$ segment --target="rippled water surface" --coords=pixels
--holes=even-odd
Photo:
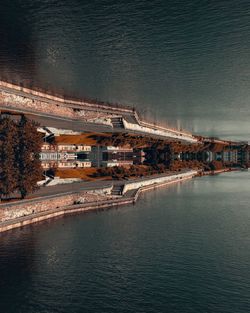
[[[193,313],[198,312],[245,313],[250,311],[250,272],[249,268],[250,250],[250,212],[249,207],[250,197],[248,184],[250,173],[235,173],[212,177],[205,177],[156,191],[143,196],[136,206],[124,207],[120,209],[65,218],[9,232],[1,235],[0,257],[0,284],[1,312],[37,312],[41,313],[50,312],[70,313],[81,312],[151,312],[164,312]],[[238,190],[239,183],[243,187]]]
[[[13,0],[0,3],[0,77],[76,96],[96,98],[133,105],[140,109],[143,114],[151,120],[178,127],[199,133],[233,139],[248,140],[250,112],[249,106],[250,94],[250,60],[249,56],[250,44],[250,2],[246,0],[187,1],[181,0],[172,1],[164,0],[147,1],[99,0],[86,1],[68,0]]]
[[[93,214],[74,216],[16,230],[0,235],[0,311],[6,313],[93,313],[134,312],[207,313],[250,313],[250,212],[249,173],[241,172],[212,177],[205,177],[182,184],[148,193],[134,206]],[[182,0],[170,1],[125,1],[14,0],[0,2],[0,78],[74,96],[88,97],[134,105],[144,115],[153,121],[188,129],[197,133],[241,140],[249,140],[250,100],[250,4],[249,0],[186,1]]]

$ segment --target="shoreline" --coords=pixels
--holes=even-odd
[[[2,108],[12,111],[16,110],[20,112],[41,116],[53,117],[54,121],[57,119],[67,119],[80,124],[83,133],[83,124],[98,128],[99,126],[106,127],[106,132],[132,132],[146,136],[155,136],[187,143],[202,143],[203,141],[228,145],[230,142],[212,138],[207,138],[154,125],[140,119],[137,111],[132,108],[113,106],[108,106],[104,104],[92,103],[66,99],[8,83],[0,81],[0,114]],[[118,187],[118,194],[109,190],[109,193],[102,194],[102,197],[97,197],[97,185],[92,188],[96,193],[95,198],[86,196],[86,185],[81,189],[66,193],[60,193],[46,197],[34,198],[32,200],[18,201],[6,204],[0,205],[0,233],[9,230],[38,222],[60,216],[82,212],[96,211],[122,205],[131,204],[135,203],[142,192],[190,179],[196,176],[202,176],[199,170],[194,171],[190,170],[167,175],[167,174],[143,178],[133,182],[129,181],[122,181],[117,184],[113,183],[112,188]],[[210,175],[228,171],[224,170],[211,171],[206,174]],[[80,198],[84,198],[84,201],[79,201]],[[46,118],[42,121],[46,124]]]
[[[27,113],[39,115],[40,114],[46,114],[52,117],[63,118],[69,118],[76,121],[89,122],[95,124],[96,126],[100,125],[110,127],[110,131],[113,131],[115,127],[117,131],[135,132],[141,134],[162,137],[168,139],[175,139],[190,143],[195,143],[199,142],[197,137],[188,132],[181,131],[152,124],[140,118],[138,113],[134,108],[120,105],[102,104],[92,102],[71,100],[61,97],[51,95],[44,92],[34,90],[9,83],[0,80],[0,108],[7,109],[14,111],[23,109]],[[120,121],[119,126],[117,126],[117,119]]]
[[[61,207],[57,207],[52,209],[46,210],[7,220],[0,222],[0,233],[13,229],[21,227],[39,222],[57,217],[62,216],[79,213],[84,213],[92,211],[97,211],[136,203],[142,193],[147,191],[189,180],[198,175],[198,171],[188,171],[176,175],[157,177],[159,178],[148,179],[140,182],[127,184],[127,186],[130,185],[130,186],[126,188],[126,183],[124,186],[124,191],[125,193],[122,197],[91,202],[87,203],[62,205]],[[22,201],[18,201],[18,205],[21,204],[22,206]]]

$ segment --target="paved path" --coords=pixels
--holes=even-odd
[[[93,123],[88,123],[84,121],[73,119],[60,117],[56,117],[48,114],[42,113],[35,113],[30,110],[28,110],[12,107],[11,109],[0,104],[0,110],[5,110],[11,112],[11,111],[16,112],[25,113],[27,117],[37,122],[42,126],[52,127],[60,129],[66,129],[81,132],[87,132],[110,133],[117,133],[119,132],[132,134],[136,135],[140,135],[149,136],[156,139],[173,140],[173,138],[159,135],[149,134],[144,133],[146,132],[125,129],[123,128],[114,128],[110,126],[101,124]]]
[[[116,199],[108,199],[96,202],[97,201],[80,204],[77,204],[60,207],[50,210],[31,214],[2,222],[0,222],[0,233],[5,231],[11,229],[19,227],[41,221],[51,218],[64,215],[69,214],[80,212],[86,212],[90,211],[101,210],[114,207],[121,205],[134,203],[136,200],[135,195],[126,195]],[[136,189],[133,193],[136,194]]]
[[[137,135],[146,135],[157,139],[174,140],[171,136],[153,134],[140,130],[130,130],[123,127],[114,127],[106,125],[94,123],[88,123],[79,119],[74,119],[59,117],[52,115],[40,112],[35,112],[31,110],[17,108],[13,106],[12,108],[2,105],[0,105],[0,110],[3,109],[10,111],[21,112],[27,114],[31,114],[33,119],[38,121],[42,126],[49,126],[57,128],[70,129],[76,131],[103,132],[118,132],[129,133]],[[95,106],[94,104],[92,109],[91,106],[85,107],[84,108],[84,104],[78,105],[72,103],[67,99],[67,103],[59,102],[48,98],[27,93],[22,91],[0,86],[0,90],[20,96],[20,95],[31,99],[42,101],[49,103],[58,105],[60,103],[61,106],[73,108],[84,109],[88,110],[108,113],[115,114],[122,117],[127,121],[133,124],[138,125],[133,109],[119,107],[101,108],[101,106]],[[180,137],[179,140],[183,140]]]
[[[39,188],[39,189],[25,199],[23,200],[19,200],[7,203],[4,203],[0,204],[0,207],[9,206],[13,206],[17,204],[17,202],[26,204],[29,203],[39,200],[43,200],[50,199],[60,196],[72,194],[90,190],[101,189],[112,187],[112,185],[117,184],[124,184],[120,181],[97,181],[95,182],[76,182],[68,184],[57,185],[53,186],[47,186]]]
[[[67,129],[75,131],[84,132],[84,131],[93,132],[112,132],[115,130],[110,126],[101,124],[93,123],[89,123],[79,119],[74,119],[63,117],[56,117],[52,115],[44,113],[36,112],[34,112],[31,110],[22,109],[14,107],[11,108],[6,106],[0,105],[0,109],[5,110],[10,112],[12,111],[26,114],[26,116],[33,120],[37,122],[42,126],[52,127],[62,129]]]
[[[26,198],[26,199],[8,203],[4,203],[0,204],[0,208],[6,206],[13,206],[17,204],[17,202],[26,204],[31,203],[40,199],[44,200],[60,196],[78,193],[84,191],[100,189],[109,188],[113,186],[122,186],[129,183],[135,183],[158,178],[175,175],[177,173],[172,173],[153,175],[141,178],[126,180],[99,181],[87,182],[85,181],[59,185],[42,187]],[[183,172],[178,172],[179,175]]]
[[[136,202],[141,191],[144,191],[149,189],[155,188],[155,184],[153,182],[152,184],[144,187],[135,187],[127,192],[121,197],[114,199],[108,199],[96,202],[96,201],[80,204],[70,205],[62,207],[56,208],[52,210],[36,213],[21,217],[11,220],[0,223],[0,232],[6,231],[15,228],[30,224],[36,222],[51,218],[68,214],[83,212],[83,211],[100,210],[126,204],[126,205],[135,203]],[[163,174],[155,176],[154,178],[165,176],[170,176],[173,174],[169,172],[169,175]],[[139,179],[132,181],[134,182],[144,180],[152,179],[152,176],[143,179]],[[22,202],[31,202],[35,200],[28,199]],[[123,182],[117,181],[119,182],[111,182],[114,183],[120,184]],[[90,188],[90,186],[85,185],[85,188]]]

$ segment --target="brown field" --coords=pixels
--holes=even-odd
[[[94,145],[98,145],[97,140],[94,138],[99,136],[106,137],[111,137],[112,134],[96,133],[83,133],[80,135],[62,135],[55,137],[56,143],[59,144],[84,144],[93,146]]]
[[[55,176],[59,176],[61,178],[80,178],[87,181],[102,180],[108,180],[113,178],[111,177],[92,177],[93,174],[97,172],[97,168],[90,167],[92,168],[85,168],[67,169],[57,169],[55,173]]]
[[[112,175],[116,174],[115,173],[115,169],[113,168],[102,168],[102,172],[104,173],[104,171],[106,175],[93,177],[93,174],[97,173],[98,169],[99,168],[90,167],[92,168],[82,168],[60,169],[56,169],[55,176],[57,176],[61,178],[80,178],[86,181],[105,180],[112,180]],[[137,177],[141,175],[147,175],[148,171],[148,167],[144,165],[139,165],[133,167],[136,168],[136,174],[135,176]],[[130,177],[130,168],[124,167],[124,172],[121,176],[120,179],[125,174]],[[129,178],[133,178],[132,176]]]

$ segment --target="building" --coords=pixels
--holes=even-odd
[[[40,154],[40,159],[42,163],[43,168],[47,169],[55,167],[62,168],[84,168],[93,166],[94,167],[130,166],[134,164],[140,164],[143,162],[145,153],[141,150],[136,150],[136,151],[131,148],[125,147],[103,146],[93,146],[93,147],[86,145],[64,144],[52,145],[44,143],[42,147],[42,150]]]
[[[106,146],[102,152],[102,166],[110,167],[115,166],[130,166],[134,164],[140,164],[143,162],[145,153],[144,152],[140,150],[136,151],[132,148],[120,147]]]
[[[40,155],[41,164],[44,169],[47,169],[55,167],[60,168],[82,168],[91,167],[91,162],[89,159],[89,154],[91,151],[91,146],[83,145],[73,145],[67,144],[61,145],[63,144],[55,145],[43,144]]]

